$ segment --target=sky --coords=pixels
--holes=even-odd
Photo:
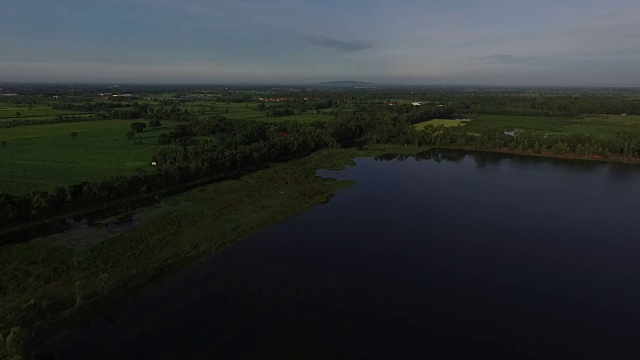
[[[546,86],[640,86],[640,0],[438,0],[349,0],[103,0],[0,0],[0,81],[35,82],[177,83],[192,84],[253,83],[276,83],[299,84],[339,80],[353,80],[392,84],[456,84]]]

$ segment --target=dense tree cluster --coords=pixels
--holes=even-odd
[[[295,113],[293,106],[290,105],[292,104],[285,104],[287,105],[269,106],[265,107],[265,115],[268,117],[278,117],[294,115]]]
[[[161,106],[152,106],[147,103],[141,103],[135,102],[129,103],[107,102],[84,103],[82,104],[63,102],[64,103],[55,103],[51,106],[55,109],[79,111],[84,112],[91,112],[96,114],[96,118],[103,119],[145,119],[150,120],[154,118],[159,118],[167,120],[182,121],[186,121],[193,120],[193,116],[188,109],[179,109],[174,101],[169,107]]]
[[[159,149],[155,154],[153,159],[161,170],[197,176],[227,171],[306,154],[326,147],[335,145],[335,141],[327,129],[321,123],[316,126],[305,126],[291,122],[273,124],[254,121],[233,121],[220,116],[209,120],[198,121],[178,126],[175,131],[161,137],[163,143],[169,143],[181,146],[170,146]]]
[[[38,118],[34,119],[26,118],[12,120],[8,120],[0,121],[0,128],[7,128],[30,125],[36,125],[58,123],[62,123],[79,122],[100,119],[99,115],[60,115],[50,118]]]
[[[64,110],[84,112],[97,112],[106,111],[110,109],[118,108],[124,105],[121,103],[110,101],[112,102],[88,102],[82,103],[70,102],[66,102],[52,103],[52,108],[58,110]]]
[[[67,188],[59,187],[52,192],[40,191],[31,192],[21,196],[0,193],[0,227],[4,227],[18,224],[59,214],[65,210],[72,209],[76,210],[88,206],[92,206],[129,196],[143,194],[150,190],[157,190],[165,187],[170,181],[167,177],[155,174],[127,175],[115,176],[94,182],[84,182],[72,185]]]
[[[532,131],[519,131],[511,134],[492,127],[482,128],[471,133],[463,127],[427,127],[419,132],[410,124],[406,115],[391,114],[387,113],[352,112],[340,115],[328,125],[334,138],[342,145],[352,144],[359,140],[363,140],[368,143],[391,143],[407,145],[452,147],[485,150],[524,152],[552,155],[573,155],[583,157],[601,157],[618,156],[624,158],[640,158],[640,133],[627,131],[619,132],[614,139],[600,138],[581,134],[563,135],[553,135]]]

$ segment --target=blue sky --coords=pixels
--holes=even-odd
[[[451,0],[347,1],[325,0],[120,0],[100,1],[0,0],[0,81],[195,83],[253,82],[258,83],[305,83],[335,80],[358,80],[385,83],[440,84],[640,86],[640,0],[527,0]]]

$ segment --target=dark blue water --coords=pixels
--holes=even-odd
[[[270,229],[193,268],[146,289],[116,311],[82,329],[67,331],[44,347],[59,359],[212,359],[317,358],[536,358],[639,358],[640,345],[640,167],[619,165],[456,153],[430,154],[420,159],[357,159],[357,166],[338,172],[321,171],[323,175],[356,180],[359,184],[340,193],[330,201]]]

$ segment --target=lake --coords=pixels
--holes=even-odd
[[[316,207],[271,228],[202,263],[149,286],[122,303],[110,313],[82,327],[61,333],[43,347],[56,359],[145,359],[378,358],[535,358],[637,358],[640,351],[640,246],[638,209],[640,204],[640,166],[483,154],[435,151],[411,157],[358,158],[356,166],[340,171],[319,171],[322,176],[356,180],[358,184],[339,193],[329,203]]]

